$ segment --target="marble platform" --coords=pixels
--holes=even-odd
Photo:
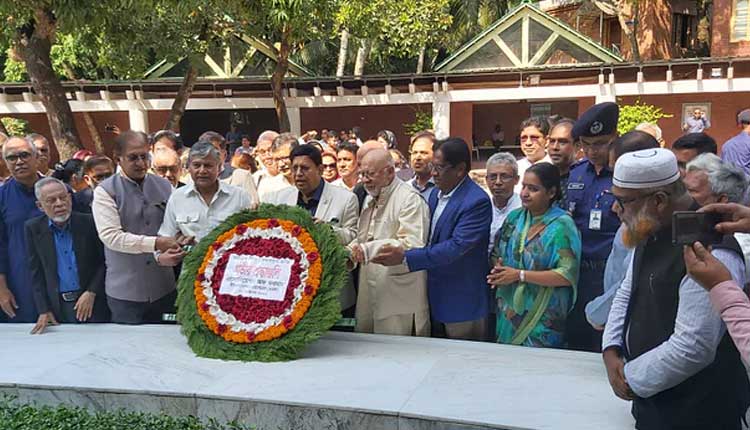
[[[32,325],[0,325],[0,393],[14,394],[22,401],[35,401],[42,404],[73,404],[97,410],[120,408],[231,420],[237,419],[264,429],[410,429],[458,430],[479,429],[633,429],[628,403],[615,398],[608,384],[605,370],[598,354],[516,347],[472,342],[331,332],[308,347],[302,359],[285,363],[246,363],[197,358],[188,347],[177,326],[70,325],[57,327],[40,336],[29,335]]]

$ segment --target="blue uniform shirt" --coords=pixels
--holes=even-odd
[[[612,206],[615,200],[611,192],[612,184],[612,172],[605,166],[598,175],[593,164],[588,160],[576,166],[570,173],[567,186],[564,208],[571,214],[581,234],[582,242],[582,260],[599,261],[605,261],[610,253],[615,235],[620,225],[619,217],[612,210]],[[601,211],[600,216],[599,229],[591,228],[591,213],[596,210]]]
[[[13,294],[19,307],[16,311],[16,317],[9,321],[16,322],[36,322],[38,316],[33,298],[30,273],[28,265],[28,255],[25,234],[25,221],[43,215],[36,205],[36,200],[33,189],[25,187],[14,179],[9,179],[0,189],[0,274],[4,274],[10,290]],[[0,312],[0,321],[8,320],[4,313]]]
[[[80,289],[79,279],[77,269],[77,262],[73,246],[73,239],[69,222],[62,228],[58,227],[52,220],[49,220],[49,226],[54,238],[57,264],[57,269],[59,289],[60,293],[76,291]]]

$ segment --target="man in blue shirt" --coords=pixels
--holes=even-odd
[[[729,140],[722,146],[721,153],[722,160],[733,163],[744,170],[746,174],[750,174],[750,109],[745,109],[739,113],[737,121],[742,130],[739,134]]]
[[[438,191],[431,194],[428,202],[431,216],[431,227],[428,246],[420,248],[413,248],[405,251],[403,247],[384,245],[371,261],[386,266],[406,265],[411,272],[426,270],[428,277],[428,297],[434,333],[453,339],[476,340],[486,340],[490,292],[486,279],[489,272],[488,251],[490,227],[492,220],[492,205],[486,193],[468,177],[472,156],[466,142],[459,138],[449,138],[436,143],[432,171]]]
[[[72,212],[72,198],[64,183],[54,178],[48,177],[39,180],[34,187],[39,206],[47,215],[28,220],[25,225],[29,252],[29,264],[36,307],[39,315],[32,334],[43,333],[47,326],[59,323],[96,322],[106,322],[108,312],[104,292],[105,265],[103,246],[99,239],[92,215]]]
[[[582,244],[582,253],[577,297],[575,305],[567,320],[566,333],[568,346],[573,349],[589,351],[600,351],[601,333],[593,329],[586,320],[584,308],[587,303],[603,293],[603,280],[606,261],[610,253],[616,232],[620,225],[620,220],[612,210],[614,198],[611,193],[612,181],[612,171],[609,167],[609,145],[617,136],[616,128],[619,114],[619,110],[616,104],[607,102],[595,105],[578,118],[572,132],[574,139],[579,139],[587,158],[571,171],[567,187],[566,197],[563,206],[572,216],[581,234]]]
[[[35,146],[23,138],[13,137],[7,141],[3,147],[3,156],[12,176],[0,189],[0,309],[0,321],[5,322],[31,323],[36,321],[38,316],[32,292],[24,225],[27,220],[43,214],[37,206],[33,188],[40,176],[37,171],[38,154]]]
[[[700,108],[696,108],[693,112],[693,117],[688,117],[683,125],[683,131],[686,133],[702,133],[711,127],[711,123],[704,113]]]

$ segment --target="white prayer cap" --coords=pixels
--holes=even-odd
[[[618,187],[628,189],[648,189],[664,186],[680,180],[680,173],[675,155],[669,149],[657,148],[641,150],[624,154],[616,161],[613,178],[613,184]]]

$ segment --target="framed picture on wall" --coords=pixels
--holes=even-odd
[[[530,117],[538,117],[536,116],[545,117],[549,117],[551,114],[551,104],[547,103],[542,104],[530,104]]]
[[[681,125],[685,123],[688,118],[692,117],[697,110],[699,110],[704,114],[706,119],[710,121],[711,119],[711,102],[698,102],[694,103],[682,103],[682,120]]]

